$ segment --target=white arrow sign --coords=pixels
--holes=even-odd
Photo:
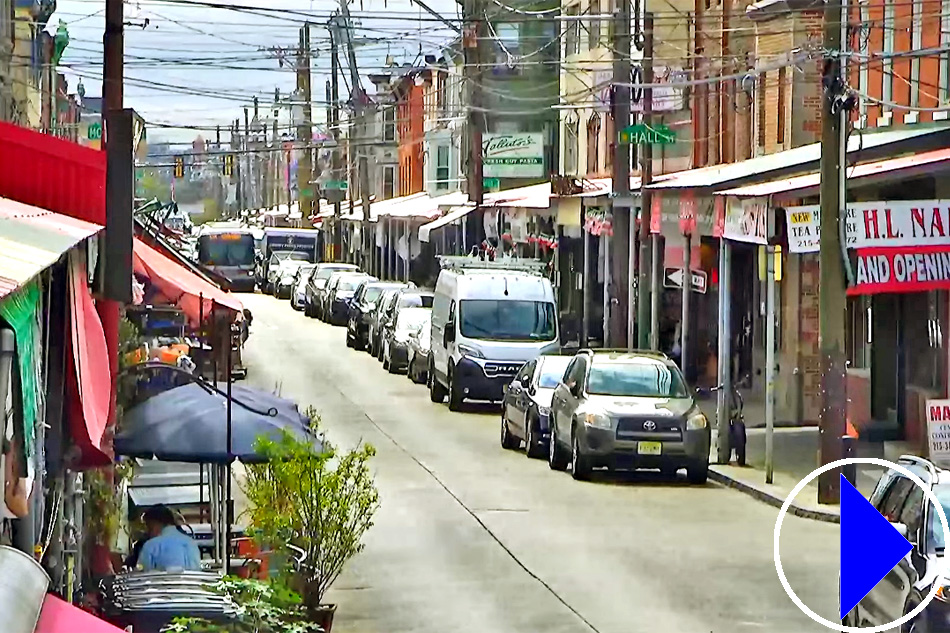
[[[684,271],[680,268],[664,268],[664,286],[670,288],[683,288]],[[700,293],[705,294],[707,286],[707,276],[705,272],[692,270],[691,273],[691,285],[693,290]]]

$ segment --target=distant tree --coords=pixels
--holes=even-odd
[[[171,190],[170,183],[164,179],[158,171],[154,169],[145,169],[139,179],[139,190],[144,198],[156,198],[163,202],[171,200]]]

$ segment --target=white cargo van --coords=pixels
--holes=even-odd
[[[430,399],[441,403],[447,396],[450,410],[458,410],[464,399],[501,401],[505,387],[524,364],[542,353],[559,349],[559,330],[555,295],[550,281],[542,275],[543,266],[538,262],[520,260],[487,262],[467,257],[444,257],[436,286],[431,319],[431,343],[429,381]]]

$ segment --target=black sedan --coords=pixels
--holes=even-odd
[[[367,280],[375,281],[377,279],[364,273],[341,273],[339,278],[334,280],[332,287],[328,286],[329,290],[326,297],[324,311],[325,320],[332,325],[344,326],[347,324],[350,302],[361,283]]]
[[[347,329],[346,342],[348,347],[359,349],[365,349],[369,335],[370,323],[375,311],[377,303],[385,290],[404,287],[400,283],[382,282],[366,279],[357,289],[350,303],[347,321]]]
[[[413,382],[417,384],[426,384],[428,378],[429,358],[430,351],[431,319],[430,323],[425,325],[418,330],[411,333],[409,337],[408,346],[407,376]]]
[[[530,459],[545,456],[550,435],[551,404],[555,389],[561,380],[572,356],[542,355],[524,365],[507,388],[502,403],[502,446],[507,449],[516,448],[523,440],[526,454]]]
[[[372,343],[377,359],[382,363],[384,350],[383,339],[387,323],[395,324],[398,313],[401,309],[417,307],[432,308],[435,293],[412,286],[397,290],[395,294],[383,308],[382,312],[378,314],[374,329],[375,338]]]

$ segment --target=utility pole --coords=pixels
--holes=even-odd
[[[331,155],[331,172],[333,180],[340,180],[342,167],[340,152],[340,121],[339,98],[339,69],[338,40],[336,32],[335,15],[330,22],[331,56],[330,109],[331,130],[334,141],[334,149]],[[341,196],[335,192],[334,205],[333,244],[333,261],[338,261],[342,252],[342,219]]]
[[[844,201],[840,187],[843,143],[841,135],[843,111],[839,99],[844,88],[841,75],[842,21],[844,13],[840,2],[830,2],[825,4],[823,46],[826,53],[823,70],[823,101],[820,170],[820,230],[819,341],[822,401],[819,421],[821,465],[827,464],[842,458],[842,439],[846,431],[846,384],[845,317],[846,312],[845,277],[842,246],[839,231],[841,206]],[[818,503],[839,503],[839,468],[819,475]]]
[[[648,187],[652,182],[652,147],[648,142],[638,146],[641,165],[641,212],[639,254],[639,272],[637,302],[637,319],[638,347],[642,349],[653,348],[656,333],[653,304],[657,299],[655,289],[656,276],[655,263],[656,259],[655,254],[656,241],[651,232],[653,210],[652,199],[652,192]],[[643,101],[641,123],[648,126],[652,118],[652,106],[653,92],[650,86],[653,82],[653,13],[645,13],[643,21],[644,58],[643,63],[643,82],[645,86],[642,91]]]
[[[244,198],[245,208],[241,211],[250,209],[254,199],[253,191],[249,186],[253,178],[253,173],[251,157],[248,151],[250,130],[249,108],[244,107],[244,133],[242,137],[242,155],[246,169],[242,171],[242,186],[244,193]]]
[[[243,138],[240,132],[240,119],[236,119],[234,123],[233,134],[232,151],[239,152],[238,159],[235,161],[237,172],[234,177],[236,184],[237,212],[238,217],[246,209],[246,197],[245,186],[243,181],[245,176],[244,162],[244,158],[242,150],[243,142]]]
[[[484,233],[483,208],[483,135],[486,129],[486,119],[483,110],[482,89],[483,75],[482,62],[483,30],[483,21],[477,10],[478,0],[465,0],[463,6],[463,21],[464,75],[468,92],[468,100],[469,106],[467,116],[470,147],[467,174],[469,199],[477,209],[466,219],[467,227],[466,234],[471,235],[474,244],[479,244]]]
[[[355,50],[352,39],[352,28],[348,6],[348,0],[341,0],[341,10],[347,42],[348,65],[350,69],[352,91],[351,100],[355,108],[355,123],[351,137],[351,154],[355,154],[356,163],[358,171],[359,193],[361,201],[362,217],[360,229],[360,245],[359,254],[361,267],[366,271],[369,264],[369,244],[368,240],[371,214],[369,165],[367,153],[370,143],[367,132],[367,96],[360,79]],[[407,271],[409,265],[407,260]],[[355,158],[351,156],[351,161]]]
[[[614,57],[613,73],[614,95],[613,103],[614,139],[608,139],[614,143],[612,212],[614,233],[609,238],[612,270],[610,290],[613,295],[608,305],[610,318],[609,338],[604,342],[605,347],[625,347],[633,343],[627,339],[628,329],[628,309],[630,281],[629,272],[630,254],[635,246],[630,238],[630,225],[635,225],[634,208],[630,193],[630,143],[619,143],[619,132],[630,126],[631,98],[630,80],[631,76],[631,11],[630,0],[619,0],[615,25],[615,40],[612,44]]]
[[[302,120],[297,122],[296,136],[297,143],[300,148],[297,174],[299,210],[303,218],[309,218],[313,213],[314,205],[312,151],[312,111],[311,74],[310,59],[311,55],[310,42],[310,23],[306,22],[300,29],[297,68],[297,96],[303,100],[302,109]]]

